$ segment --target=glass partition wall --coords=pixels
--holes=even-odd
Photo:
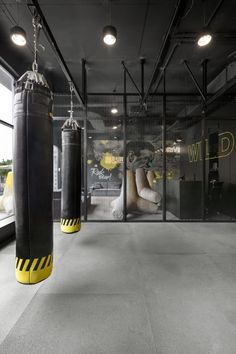
[[[236,175],[233,162],[236,157],[235,137],[236,131],[234,111],[236,112],[235,102],[226,98],[224,102],[220,101],[208,107],[207,114],[203,116],[201,108],[203,103],[198,95],[176,96],[166,94],[166,110],[164,111],[163,94],[152,96],[145,109],[141,109],[139,95],[127,96],[126,117],[124,113],[124,98],[122,94],[88,95],[87,117],[80,106],[76,105],[74,114],[82,128],[83,176],[83,190],[87,190],[86,207],[83,194],[82,210],[85,220],[92,221],[203,221],[226,221],[235,220]],[[54,115],[54,194],[59,196],[61,185],[61,127],[69,113],[69,97],[63,97],[64,103],[56,105]],[[58,101],[63,102],[61,96]],[[165,121],[162,119],[165,112]]]
[[[139,97],[137,98],[128,98],[126,124],[126,182],[127,186],[126,191],[126,219],[129,221],[158,221],[162,220],[162,213],[163,205],[162,201],[163,197],[162,189],[163,185],[163,153],[162,130],[162,104],[160,99],[154,98],[148,103],[147,109],[141,109],[139,101]]]
[[[227,97],[224,97],[215,101],[213,108],[214,110],[210,111],[206,121],[206,167],[205,171],[206,191],[206,201],[205,205],[206,211],[206,219],[210,221],[225,221],[236,220],[236,211],[235,207],[236,193],[236,171],[235,167],[236,159],[236,148],[235,144],[236,134],[236,104],[234,100],[230,102],[227,101]]]
[[[107,221],[113,220],[116,221],[123,220],[123,214],[117,218],[114,215],[113,205],[122,193],[123,173],[123,155],[124,151],[123,134],[123,102],[122,97],[112,96],[91,96],[88,98],[87,117],[87,138],[86,149],[87,187],[87,221],[98,221],[102,220]]]

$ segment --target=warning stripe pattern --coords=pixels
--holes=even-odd
[[[63,219],[62,217],[61,221],[61,225],[68,226],[74,226],[79,224],[80,222],[80,218],[70,219]]]
[[[29,272],[42,270],[48,267],[51,267],[53,260],[53,258],[51,254],[50,254],[47,256],[31,259],[24,259],[17,257],[16,258],[16,270],[20,271]]]

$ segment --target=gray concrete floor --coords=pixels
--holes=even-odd
[[[61,235],[58,224],[54,225],[55,252],[54,273],[48,280],[35,286],[26,286],[16,283],[14,277],[14,243],[0,251],[0,354],[7,354],[76,354],[173,354],[206,354],[210,353],[229,354],[236,354],[236,224],[168,223],[164,224],[144,223],[90,223],[82,225],[82,232],[77,235]]]

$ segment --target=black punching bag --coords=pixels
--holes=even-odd
[[[13,155],[13,180],[15,204],[16,244],[16,278],[20,283],[29,284],[37,283],[49,277],[52,271],[53,261],[52,200],[53,156],[52,123],[52,95],[42,75],[32,72],[27,72],[16,84],[15,88],[14,107],[14,114],[13,118],[14,124]],[[37,83],[34,81],[37,76]]]
[[[80,223],[81,215],[81,130],[76,121],[69,117],[65,123],[62,128],[62,185],[61,208],[61,231],[65,233],[72,233],[76,232],[80,230],[81,222]]]

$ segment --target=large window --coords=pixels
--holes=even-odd
[[[13,79],[4,69],[0,67],[0,228],[2,225],[2,221],[5,220],[4,224],[11,221],[11,217],[13,214],[13,204],[12,165],[12,100],[13,96],[12,93]]]

